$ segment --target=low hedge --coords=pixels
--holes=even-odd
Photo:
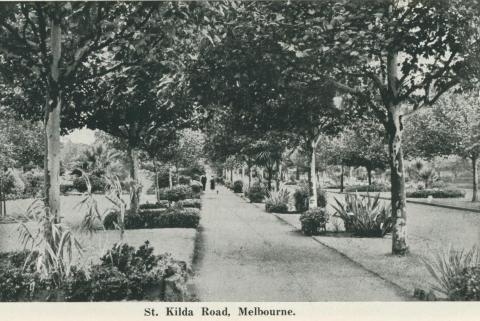
[[[407,198],[428,198],[430,195],[434,198],[461,198],[465,197],[465,191],[461,190],[453,189],[422,189],[424,190],[419,190],[407,192],[406,194]]]
[[[138,214],[130,214],[125,216],[125,229],[140,229],[163,228],[198,228],[200,217],[200,212],[198,208],[187,208],[173,207],[171,208],[159,208],[141,209]],[[116,227],[114,223],[116,223],[118,216],[114,215],[108,216],[104,219],[104,227],[107,229],[115,229]]]
[[[160,200],[159,202],[153,203],[149,203],[141,204],[139,205],[139,209],[152,209],[165,208],[169,207],[169,202],[165,200]]]
[[[288,205],[286,204],[271,204],[267,202],[266,204],[265,202],[265,208],[266,212],[271,213],[288,213]]]
[[[371,185],[357,185],[349,186],[345,188],[345,192],[386,192],[390,191],[390,187],[382,184],[373,184]]]
[[[167,200],[171,202],[175,202],[189,198],[199,198],[199,194],[193,192],[192,187],[188,185],[176,185],[171,189],[167,188],[163,188],[159,190],[159,196],[160,200]]]
[[[179,205],[185,208],[194,208],[201,209],[202,204],[200,199],[184,199],[186,200],[178,201]]]

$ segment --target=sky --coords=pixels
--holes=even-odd
[[[71,133],[69,135],[63,136],[63,139],[68,139],[72,141],[74,143],[81,143],[89,145],[93,144],[94,140],[94,131],[86,128],[81,128],[83,129],[77,129],[75,130]]]

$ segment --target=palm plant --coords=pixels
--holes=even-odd
[[[375,197],[371,197],[368,193],[366,197],[356,193],[354,194],[345,194],[345,204],[335,198],[336,206],[332,205],[336,212],[335,216],[340,218],[343,220],[346,231],[351,232],[358,236],[375,237],[383,237],[393,229],[393,220],[391,214],[391,205],[386,205],[380,201],[380,196],[378,193]]]
[[[77,166],[75,167],[80,167],[84,171],[86,171],[92,174],[101,175],[107,172],[114,172],[118,171],[118,167],[116,161],[120,159],[121,155],[118,151],[106,147],[102,144],[97,144],[92,146],[88,149],[84,151],[83,155],[78,158],[76,162]]]

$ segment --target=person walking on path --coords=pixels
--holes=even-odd
[[[212,177],[210,180],[210,188],[212,191],[215,190],[215,180],[213,176]]]
[[[206,189],[207,177],[203,175],[201,178],[202,188],[203,186],[203,191],[207,190]]]

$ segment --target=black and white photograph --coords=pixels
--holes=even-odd
[[[480,203],[478,185],[480,154],[480,2],[476,0],[396,0],[224,1],[108,1],[0,2],[0,302],[83,302],[142,303],[138,317],[286,317],[292,319],[303,313],[287,303],[364,302],[428,302],[431,309],[451,301],[480,301]],[[234,307],[208,304],[244,302]]]

